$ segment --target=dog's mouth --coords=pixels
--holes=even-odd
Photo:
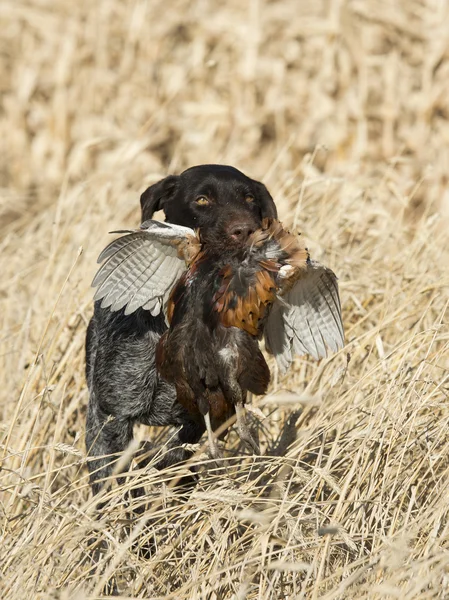
[[[213,231],[199,231],[201,242],[210,249],[219,252],[225,252],[242,250],[252,245],[252,238],[263,228],[263,224],[252,220],[234,220]]]

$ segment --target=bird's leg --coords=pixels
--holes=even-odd
[[[222,458],[221,453],[218,447],[217,440],[212,429],[209,411],[204,414],[204,419],[206,426],[209,446],[211,454],[214,459]]]
[[[247,424],[245,410],[243,402],[238,402],[235,404],[236,410],[237,429],[239,434],[240,439],[250,446],[254,453],[259,455],[260,453],[259,443],[255,440]]]
[[[222,376],[220,378],[220,384],[226,400],[235,405],[237,430],[240,438],[255,454],[260,454],[259,444],[254,438],[248,426],[246,419],[244,404],[246,397],[246,392],[243,391],[239,381],[239,353],[236,345],[229,343],[218,352],[221,359]]]

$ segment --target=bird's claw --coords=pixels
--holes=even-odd
[[[260,455],[260,448],[258,443],[253,436],[249,428],[246,420],[245,409],[242,403],[237,403],[236,408],[237,428],[240,439],[252,450],[255,455]]]
[[[213,459],[219,459],[223,457],[219,448],[217,440],[213,432],[210,420],[209,411],[204,416],[208,438],[209,448],[210,453]]]

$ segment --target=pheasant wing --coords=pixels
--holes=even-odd
[[[94,299],[102,300],[101,307],[109,307],[113,311],[117,311],[125,307],[125,314],[129,315],[140,307],[150,311],[153,316],[157,316],[165,305],[172,288],[186,269],[186,259],[193,254],[186,251],[197,244],[199,251],[199,243],[194,231],[189,228],[151,220],[143,223],[140,230],[112,232],[126,234],[112,242],[103,250],[98,259],[99,263],[103,262],[92,282],[92,286],[97,288]]]
[[[327,348],[334,352],[344,346],[344,334],[341,316],[341,307],[337,279],[336,275],[328,268],[315,261],[309,261],[307,267],[302,273],[292,288],[274,303],[264,328],[264,334],[268,350],[275,356],[281,370],[286,371],[291,364],[294,356],[308,354],[317,359],[327,356]]]

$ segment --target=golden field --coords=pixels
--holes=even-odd
[[[224,600],[311,599],[449,599],[449,327],[449,2],[445,0],[261,0],[238,1],[136,0],[3,0],[0,4],[0,321],[0,596],[3,600],[44,599],[79,600],[103,598],[114,582],[122,598]],[[269,396],[253,400],[264,457],[249,457],[233,432],[226,443],[227,470],[218,471],[200,446],[194,460],[202,471],[195,489],[183,494],[173,485],[185,466],[158,473],[151,466],[132,472],[147,486],[147,511],[133,519],[122,488],[111,491],[107,511],[98,519],[88,484],[83,432],[87,397],[84,375],[84,335],[92,309],[91,280],[99,253],[108,240],[108,230],[139,224],[139,193],[163,176],[203,162],[230,163],[268,186],[278,205],[282,222],[303,231],[313,256],[333,268],[339,276],[347,345],[344,350],[320,363],[301,357],[291,372],[281,378],[272,360],[273,378]],[[109,542],[94,572],[86,550],[89,540]],[[161,440],[171,432],[141,428],[138,439]],[[149,557],[138,550],[147,542],[152,546]],[[137,484],[131,476],[125,488]]]

